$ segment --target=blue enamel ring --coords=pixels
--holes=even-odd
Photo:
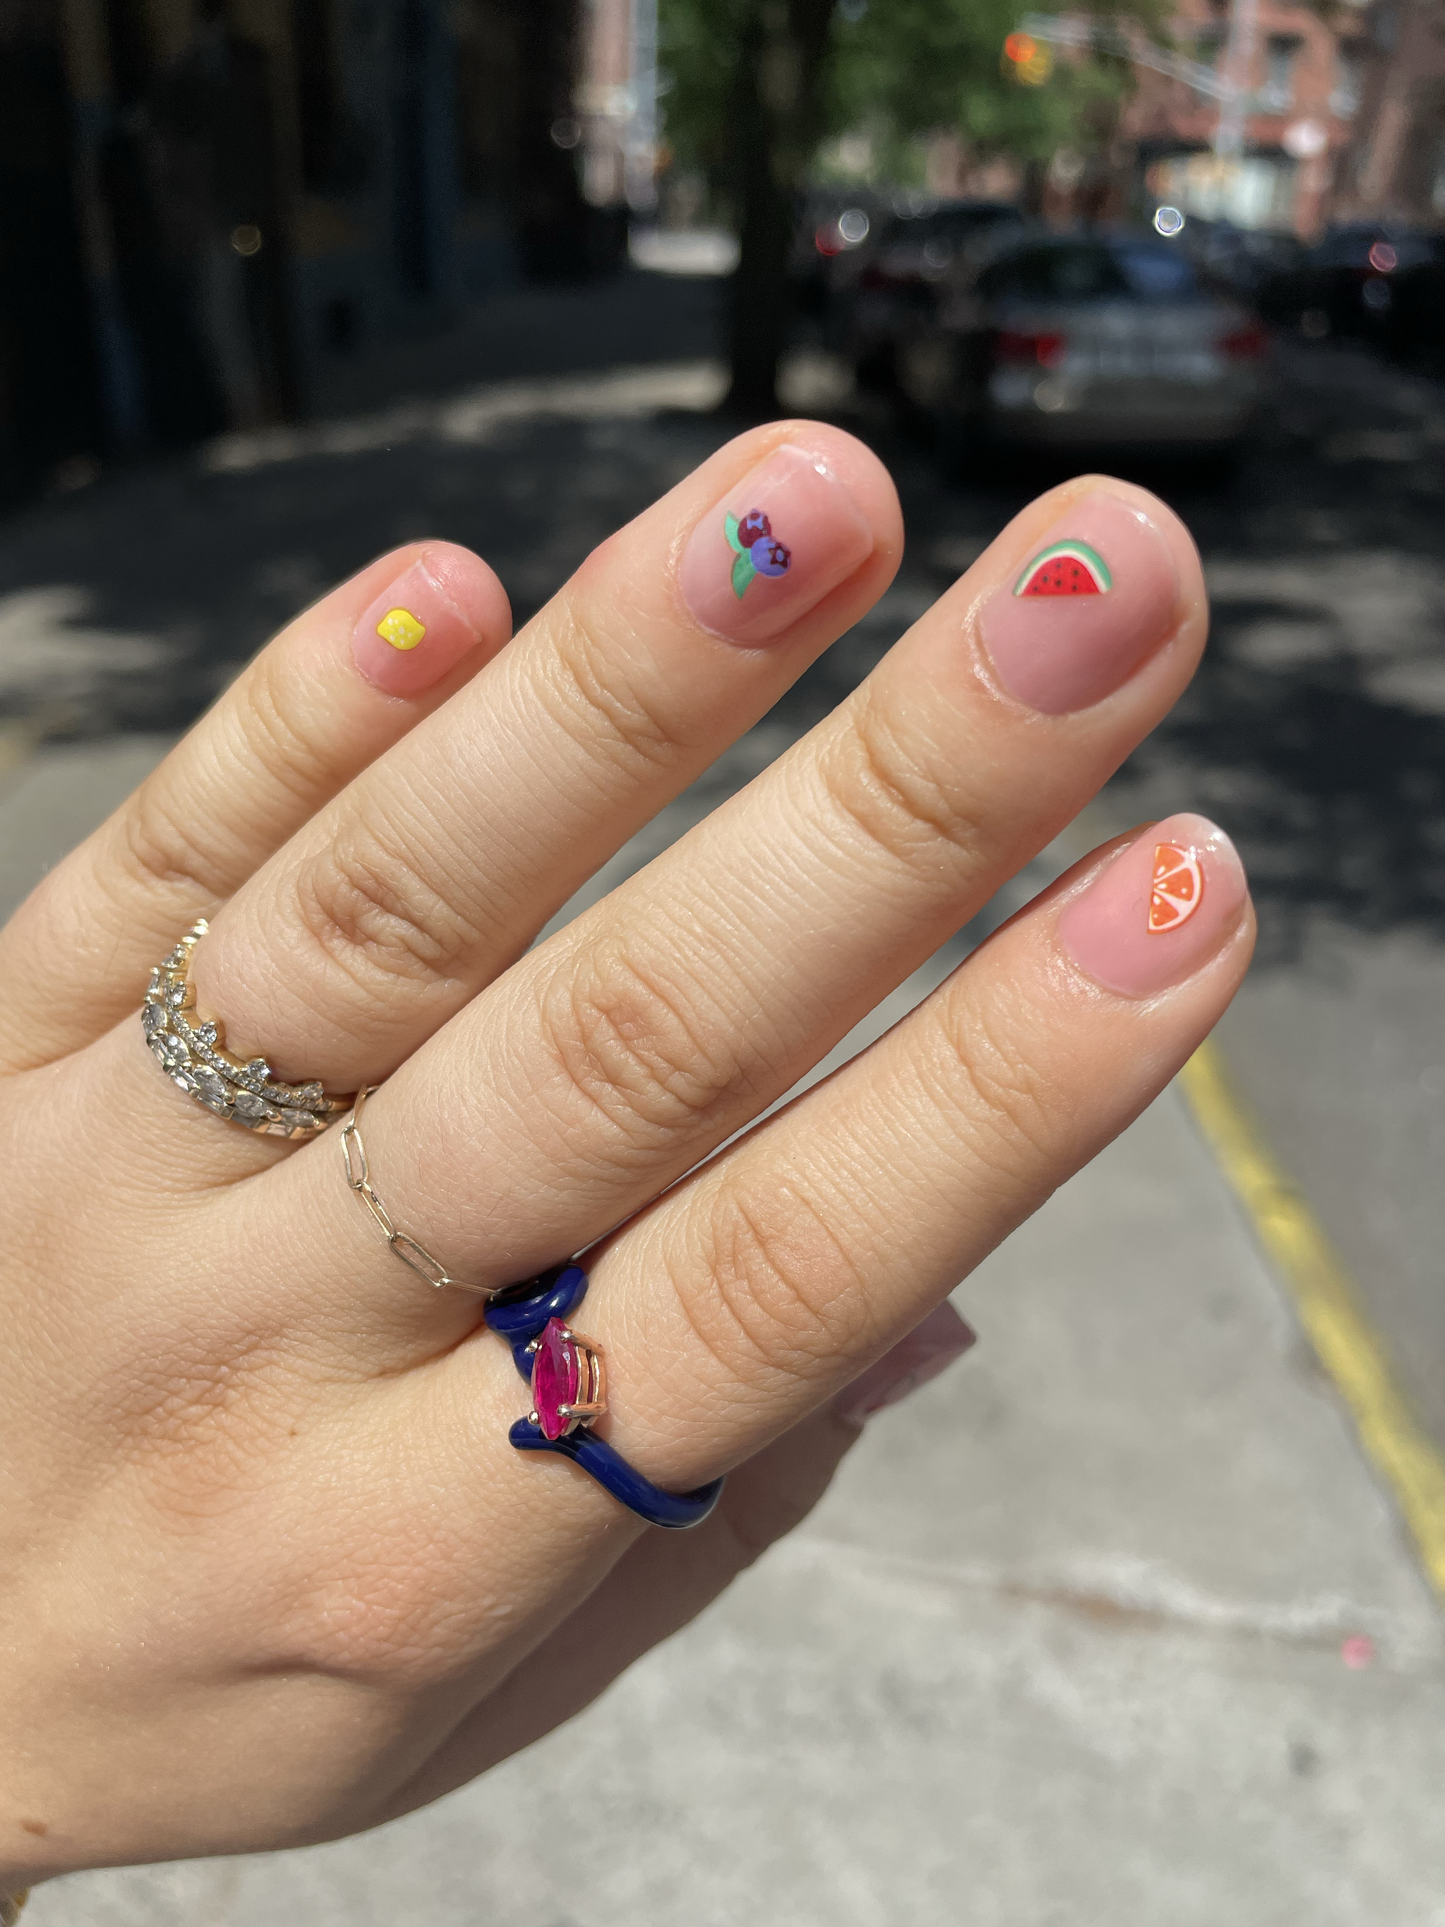
[[[569,1459],[624,1505],[651,1524],[680,1530],[700,1523],[714,1509],[725,1483],[721,1478],[684,1495],[669,1494],[648,1481],[591,1430],[590,1421],[606,1412],[606,1373],[602,1354],[592,1342],[573,1331],[567,1321],[587,1292],[588,1276],[579,1266],[569,1265],[495,1295],[485,1313],[485,1323],[510,1345],[518,1371],[531,1388],[534,1407],[528,1417],[515,1421],[508,1438],[516,1450],[556,1453]]]

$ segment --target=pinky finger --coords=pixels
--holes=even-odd
[[[99,1036],[140,1002],[148,971],[198,917],[209,914],[343,787],[463,683],[506,642],[511,624],[507,597],[493,571],[469,550],[440,542],[410,545],[380,558],[300,615],[269,644],[118,811],[46,878],[0,934],[0,966],[12,987],[0,1016],[0,1068],[13,1071],[56,1059]],[[33,967],[38,957],[65,964],[51,976]]]

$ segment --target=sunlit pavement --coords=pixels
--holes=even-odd
[[[1396,1522],[1210,1159],[1172,1093],[960,1290],[982,1343],[955,1373],[877,1423],[816,1518],[698,1625],[640,1667],[584,1719],[469,1791],[380,1835],[298,1855],[84,1876],[40,1893],[28,1918],[48,1923],[561,1923],[919,1921],[1001,1927],[1445,1922],[1445,1838],[1436,1822],[1445,1761],[1445,1665],[1440,1620]],[[1225,493],[1160,476],[1200,536],[1216,601],[1215,647],[1194,692],[1097,807],[1090,832],[1188,804],[1211,810],[1242,843],[1260,898],[1264,958],[1224,1030],[1231,1063],[1351,1265],[1418,1406],[1445,1440],[1445,1309],[1439,1279],[1445,1056],[1439,1013],[1445,919],[1445,597],[1437,561],[1445,474],[1445,401],[1438,385],[1334,351],[1288,355],[1284,391],[1237,483]],[[0,819],[5,901],[115,799],[274,622],[385,543],[426,533],[472,542],[496,563],[524,617],[593,543],[713,447],[727,430],[705,412],[720,379],[690,337],[672,364],[437,394],[289,436],[251,439],[35,510],[0,531],[0,685],[15,711]],[[613,880],[765,763],[840,697],[1030,491],[940,484],[925,453],[874,412],[845,409],[898,474],[912,539],[904,574],[886,599],[714,773],[609,868]],[[798,407],[835,405],[822,364],[795,368]],[[1015,902],[1075,852],[1055,849],[1010,894]],[[891,1003],[889,1017],[962,953],[959,945]]]

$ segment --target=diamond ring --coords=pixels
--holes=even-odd
[[[216,1020],[194,1022],[195,1000],[188,974],[195,946],[208,931],[208,922],[201,918],[153,973],[140,1016],[147,1043],[160,1066],[178,1087],[216,1115],[258,1133],[302,1141],[319,1134],[352,1105],[352,1097],[327,1097],[318,1081],[293,1086],[277,1080],[263,1057],[242,1063],[225,1050],[222,1025]]]

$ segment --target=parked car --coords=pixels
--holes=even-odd
[[[1421,360],[1437,372],[1445,371],[1445,245],[1431,259],[1397,269],[1390,278],[1391,302],[1388,317],[1382,328],[1382,343],[1389,353],[1405,358]]]
[[[934,313],[938,298],[960,260],[983,238],[1008,227],[1021,227],[1023,218],[1014,206],[1000,202],[959,200],[877,221],[864,243],[853,247],[838,259],[829,282],[827,333],[830,341],[851,363],[862,386],[887,387],[893,382],[898,344]]]
[[[1224,220],[1209,223],[1191,219],[1181,240],[1205,279],[1253,306],[1266,283],[1279,276],[1302,269],[1308,258],[1308,249],[1295,235],[1274,230],[1241,229]]]
[[[863,246],[880,225],[892,218],[892,210],[878,193],[867,188],[814,188],[799,196],[796,206],[788,270],[795,306],[802,314],[822,315],[827,307],[830,282],[838,260]]]
[[[1245,435],[1259,398],[1268,337],[1251,309],[1207,289],[1187,256],[1170,242],[1130,234],[1088,233],[1060,237],[1034,235],[999,249],[985,267],[955,283],[933,320],[915,330],[899,356],[899,386],[909,403],[933,416],[950,457],[981,446],[1074,447],[1084,445],[1145,447],[1187,455],[1231,452]]]
[[[1440,235],[1386,223],[1372,222],[1343,225],[1328,230],[1299,267],[1269,276],[1259,289],[1259,309],[1273,324],[1295,328],[1312,340],[1338,336],[1386,340],[1391,333],[1400,276],[1445,258],[1445,243]]]

